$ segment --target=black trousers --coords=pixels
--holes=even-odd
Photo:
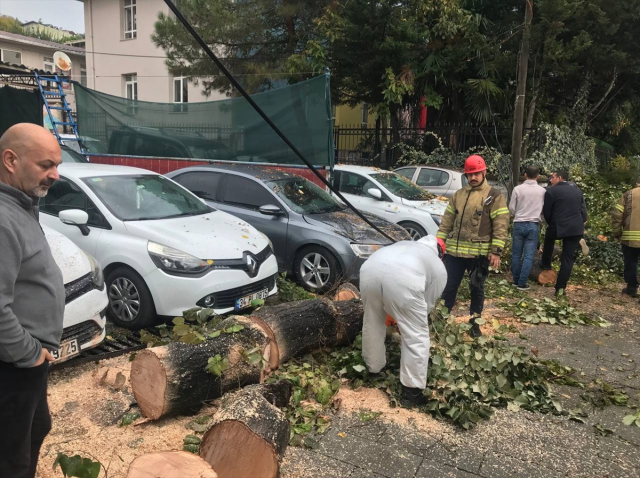
[[[555,287],[556,291],[566,288],[568,281],[570,277],[575,260],[576,251],[583,236],[581,235],[560,238],[562,245],[561,266],[557,278]],[[543,267],[551,268],[552,259],[554,246],[557,239],[555,232],[547,229],[544,241],[543,251],[541,261]]]
[[[624,278],[629,288],[633,288],[637,289],[639,287],[638,276],[638,264],[640,257],[640,248],[629,247],[623,244],[622,247],[624,266]]]
[[[464,276],[465,272],[472,272],[475,260],[474,258],[458,258],[445,253],[444,260],[444,264],[447,271],[447,283],[443,292],[442,297],[448,310],[451,311],[455,303],[458,289]],[[470,281],[470,289],[471,297],[470,312],[472,316],[475,313],[481,314],[483,310],[485,297],[484,288],[484,282],[486,278],[484,276],[480,286],[474,286]]]
[[[11,364],[0,362],[0,430],[0,478],[31,478],[35,476],[40,448],[46,436],[51,429],[51,420],[47,400],[48,361],[34,368],[18,368]]]

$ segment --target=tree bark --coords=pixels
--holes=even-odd
[[[548,270],[543,270],[540,266],[541,255],[537,250],[534,256],[533,263],[529,276],[531,280],[536,282],[541,285],[550,285],[555,284],[557,277],[557,273],[554,269]],[[554,253],[556,252],[554,249]]]
[[[137,402],[145,416],[152,419],[183,414],[196,413],[206,401],[217,398],[229,391],[250,384],[259,383],[264,380],[265,372],[260,365],[251,365],[242,357],[242,352],[250,350],[258,345],[264,358],[269,362],[270,340],[262,328],[246,317],[237,316],[226,319],[217,328],[223,330],[235,325],[243,325],[244,329],[234,333],[222,333],[218,336],[196,345],[174,342],[165,346],[150,348],[138,353],[131,366],[131,387]],[[228,366],[219,377],[207,371],[208,359],[217,355],[228,361]]]
[[[287,382],[251,386],[224,397],[220,408],[213,418],[213,424],[203,436],[200,448],[200,456],[215,469],[220,478],[277,478],[279,470],[279,465],[289,440],[290,426],[286,415],[276,407],[288,405],[291,392],[291,384]]]
[[[223,333],[200,344],[195,345],[173,342],[166,346],[150,348],[138,353],[131,366],[131,388],[144,415],[150,419],[197,412],[206,401],[221,397],[225,393],[237,388],[263,382],[266,372],[291,358],[326,347],[332,347],[351,343],[362,329],[363,309],[360,300],[353,300],[333,302],[327,299],[315,299],[285,303],[278,306],[261,308],[253,317],[231,317],[222,322],[218,328],[224,329],[236,324],[243,325],[244,329],[235,333]],[[209,358],[217,356],[228,361],[228,368],[218,377],[206,371]],[[243,358],[243,354],[257,345],[262,352],[263,363],[251,365]]]
[[[218,476],[211,466],[201,458],[191,453],[183,451],[167,451],[147,454],[137,457],[130,465],[127,476],[129,478],[218,478]]]
[[[272,347],[270,352],[271,356],[278,355],[277,364],[283,363],[290,359],[319,349],[351,343],[362,330],[363,316],[363,310],[361,302],[356,300],[333,302],[326,299],[313,299],[286,303],[272,307],[266,307],[259,310],[254,316],[262,323],[266,325],[275,339],[276,347]]]

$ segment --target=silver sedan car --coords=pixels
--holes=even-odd
[[[441,196],[450,197],[459,189],[467,185],[467,179],[463,172],[454,170],[430,166],[424,166],[416,165],[414,166],[408,166],[396,169],[395,172],[405,177],[431,193]]]

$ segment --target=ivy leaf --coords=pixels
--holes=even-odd
[[[362,365],[358,364],[359,365],[353,365],[352,368],[357,372],[361,373],[365,371],[366,369],[366,367]]]
[[[63,453],[59,452],[53,464],[53,468],[55,471],[59,465],[62,472],[65,477],[88,478],[98,478],[100,471],[101,464],[99,462],[95,462],[87,458],[84,458],[79,455],[75,455],[70,457]]]
[[[622,421],[623,421],[624,425],[629,426],[633,424],[636,420],[638,418],[636,415],[636,414],[625,415],[624,417]]]
[[[221,330],[217,330],[212,333],[208,335],[211,338],[215,338],[221,335]]]

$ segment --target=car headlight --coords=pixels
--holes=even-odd
[[[352,249],[357,256],[363,258],[368,258],[376,251],[385,246],[381,245],[375,245],[355,244],[351,244]]]
[[[197,274],[203,272],[211,266],[209,262],[168,246],[161,245],[150,241],[148,244],[148,252],[152,260],[157,267],[169,273],[178,274]]]
[[[89,254],[85,252],[85,254],[90,264],[91,270],[91,276],[92,282],[96,290],[103,290],[105,285],[103,272],[101,267],[98,263],[95,258],[94,258]]]
[[[431,214],[432,219],[433,219],[436,224],[436,225],[440,226],[442,219],[443,215]]]

